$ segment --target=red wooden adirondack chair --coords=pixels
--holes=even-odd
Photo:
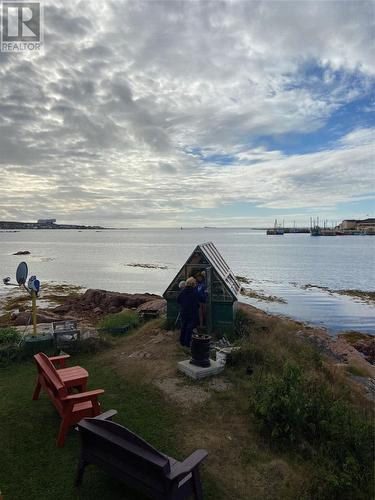
[[[67,367],[65,361],[70,358],[70,355],[64,355],[49,357],[41,352],[34,356],[38,371],[38,376],[33,399],[38,399],[39,394],[41,387],[40,376],[43,376],[45,369],[49,369],[60,377],[64,384],[68,389],[75,388],[80,392],[85,392],[89,374],[85,369],[79,366]]]
[[[65,436],[70,426],[77,424],[82,418],[89,417],[95,417],[101,413],[98,395],[105,393],[102,389],[84,392],[75,393],[71,393],[72,387],[82,388],[86,389],[87,377],[84,382],[82,378],[83,372],[77,378],[65,372],[66,377],[64,383],[64,370],[70,370],[68,368],[57,370],[54,366],[52,361],[59,361],[55,359],[60,357],[48,358],[45,354],[40,353],[34,356],[38,370],[38,377],[33,396],[33,401],[38,399],[41,388],[43,388],[54,405],[62,419],[57,440],[57,445],[62,446],[65,440]],[[82,369],[87,374],[86,370]]]

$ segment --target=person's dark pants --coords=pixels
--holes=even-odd
[[[204,302],[199,302],[199,325],[200,327],[204,327],[206,318],[206,303]]]
[[[191,318],[181,318],[181,323],[180,344],[183,346],[190,347],[193,330],[196,326],[197,321]]]

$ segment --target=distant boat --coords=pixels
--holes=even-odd
[[[310,218],[310,235],[313,236],[320,236],[322,235],[322,231],[320,226],[319,225],[319,217],[317,217],[316,221],[314,217],[314,219]]]
[[[319,226],[314,226],[314,227],[310,229],[312,230],[310,232],[311,236],[320,236],[322,235],[321,230]]]
[[[284,235],[284,228],[280,225],[278,225],[277,220],[275,218],[274,227],[273,229],[268,229],[266,232],[267,235]]]
[[[319,226],[315,226],[311,228],[310,232],[311,236],[335,236],[337,235],[337,231],[335,229],[325,228],[320,228]]]

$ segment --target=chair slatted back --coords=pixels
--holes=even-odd
[[[124,427],[114,422],[106,420],[92,419],[88,418],[79,423],[80,432],[84,448],[91,456],[95,455],[99,459],[101,463],[105,462],[110,467],[119,471],[126,476],[132,477],[144,491],[154,491],[165,492],[166,482],[166,477],[170,471],[170,461],[168,457],[161,453],[141,438]]]
[[[50,397],[55,406],[61,414],[62,408],[61,397],[66,396],[67,392],[66,388],[53,364],[50,360],[43,352],[33,355],[37,365],[37,367],[40,378],[41,383]]]

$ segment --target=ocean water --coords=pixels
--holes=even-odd
[[[367,236],[325,237],[314,237],[304,234],[293,234],[281,236],[267,236],[264,231],[245,229],[140,229],[91,231],[63,230],[26,230],[13,233],[0,231],[0,278],[8,276],[14,277],[17,264],[24,259],[28,263],[30,274],[36,274],[41,281],[64,282],[89,287],[125,292],[149,292],[161,294],[198,243],[213,241],[236,275],[244,276],[251,280],[251,288],[267,295],[274,295],[283,299],[287,303],[269,302],[241,296],[242,300],[269,312],[285,315],[310,323],[326,327],[333,334],[340,331],[353,330],[375,334],[375,308],[358,299],[329,292],[318,287],[325,287],[331,290],[349,289],[374,290],[375,264],[375,237]],[[159,266],[163,268],[144,268],[128,266],[137,263]],[[27,250],[32,253],[28,256],[15,256],[11,254],[20,250]],[[0,284],[0,296],[9,293],[9,288]]]

